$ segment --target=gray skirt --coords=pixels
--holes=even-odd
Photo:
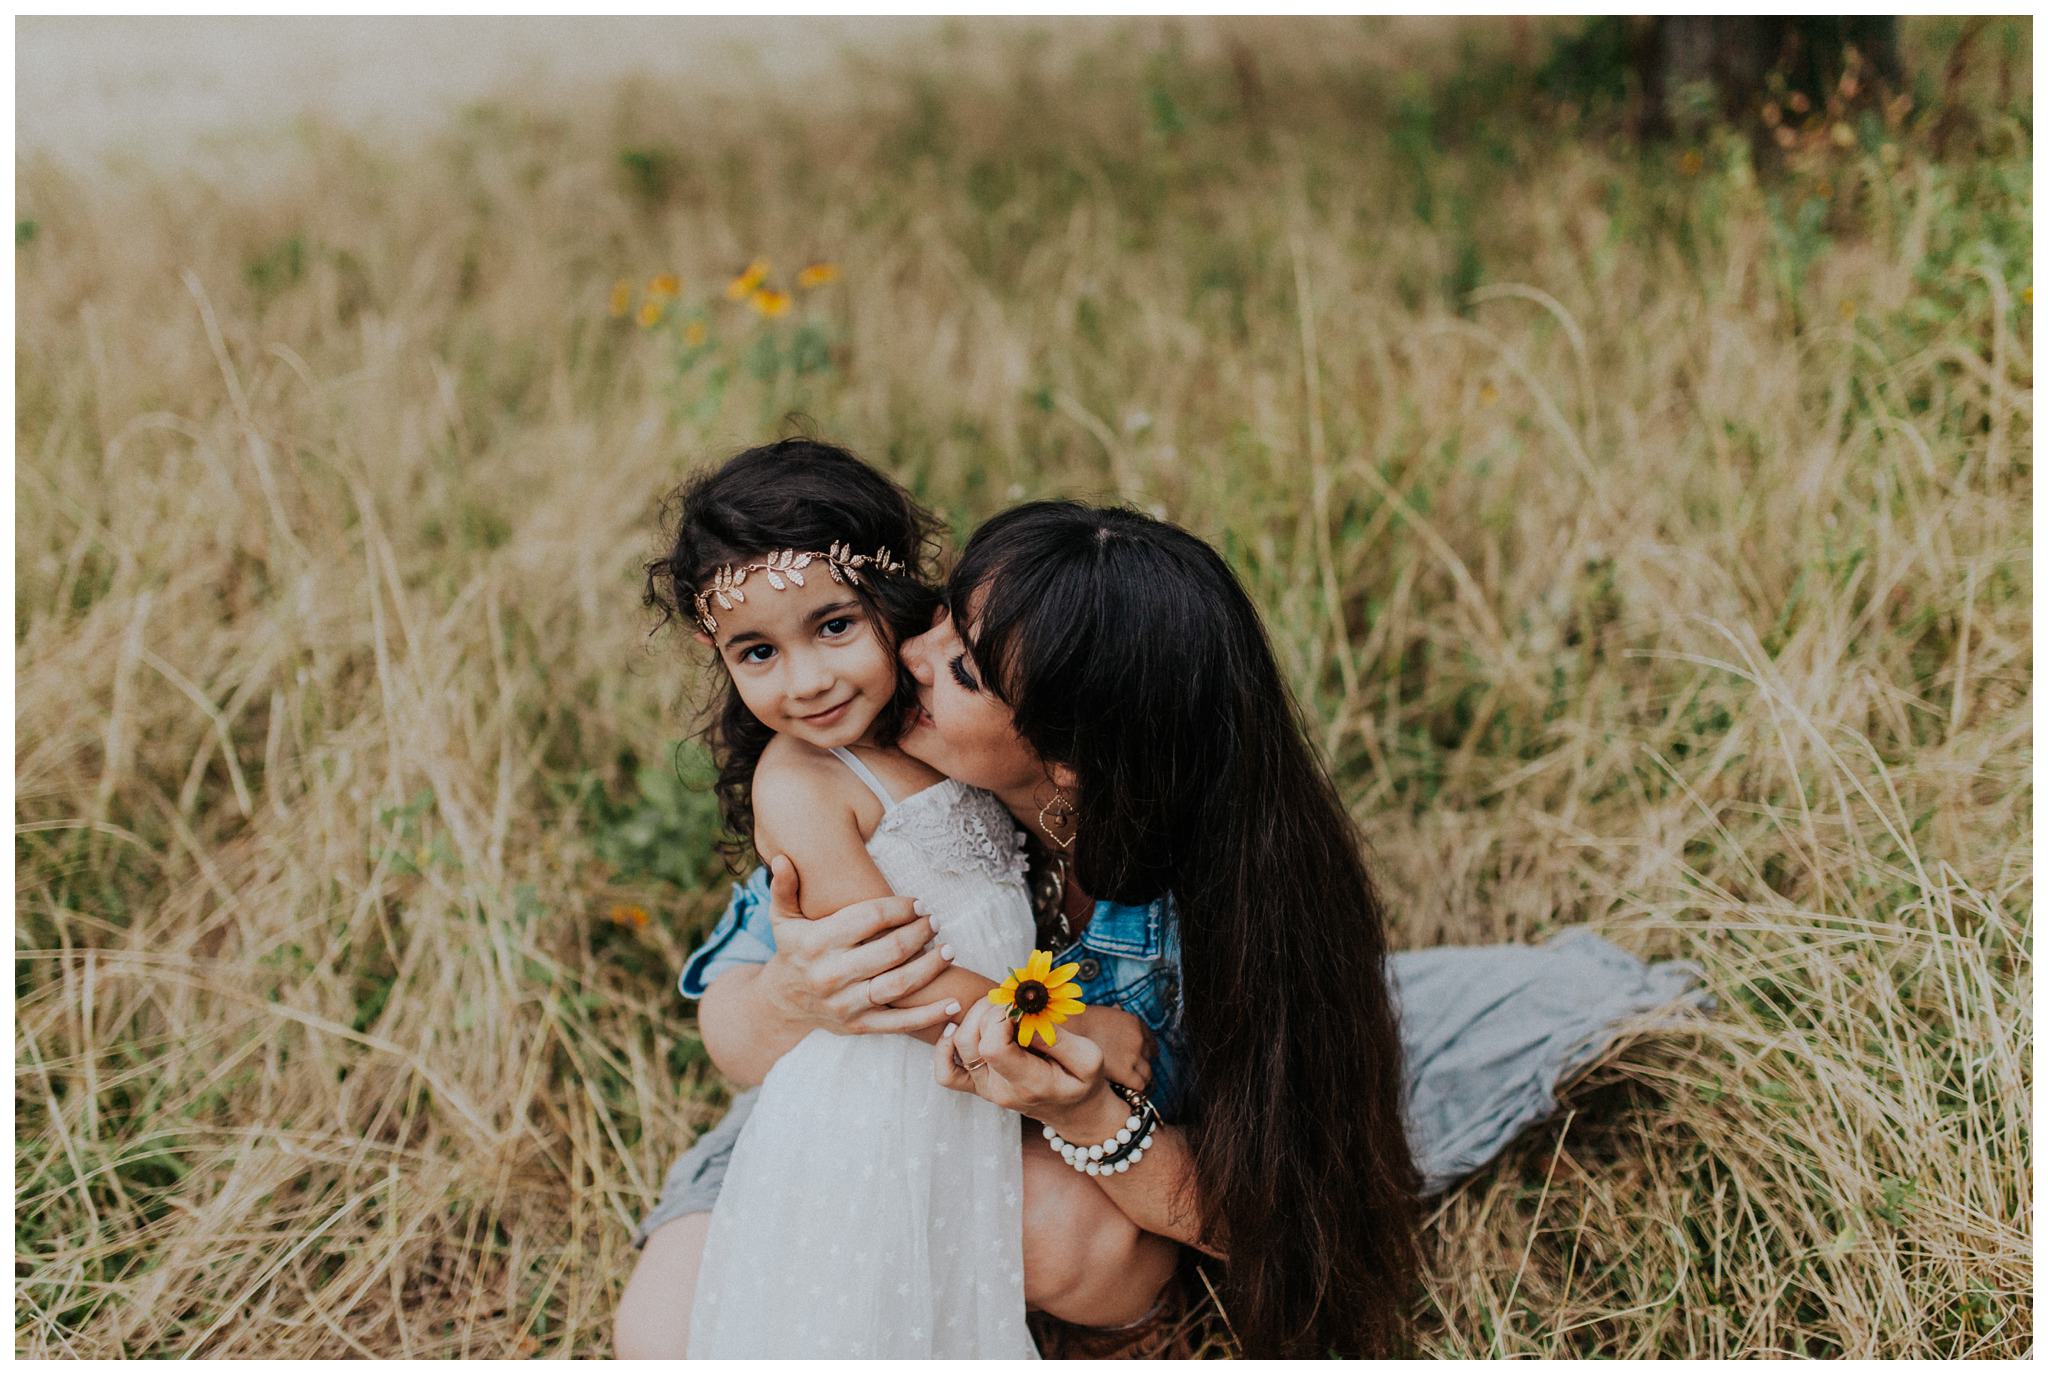
[[[1625,1037],[1675,1024],[1712,1005],[1712,997],[1697,987],[1702,972],[1687,961],[1647,963],[1583,928],[1574,928],[1539,946],[1447,947],[1395,954],[1389,961],[1390,980],[1400,1013],[1411,1141],[1429,1193],[1439,1193],[1492,1160],[1523,1130],[1556,1111],[1558,1090]],[[686,1214],[712,1211],[733,1150],[758,1089],[737,1095],[725,1117],[698,1137],[667,1174],[659,1199],[635,1231],[637,1248],[655,1228]]]

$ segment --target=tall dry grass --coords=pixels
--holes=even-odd
[[[959,532],[1019,496],[1069,492],[1152,504],[1224,548],[1253,591],[1385,875],[1401,945],[1531,939],[1583,922],[1644,953],[1700,961],[1721,1009],[1693,1031],[1624,1048],[1544,1127],[1436,1207],[1421,1315],[1429,1354],[2012,1356],[2031,1348],[2030,115],[1975,89],[1960,133],[1924,108],[1764,160],[1728,131],[1641,155],[1481,51],[1426,78],[1377,55],[1372,26],[1323,23],[1218,48],[1151,24],[1075,53],[1019,42],[987,78],[874,72],[832,101],[706,107],[683,90],[623,89],[577,109],[479,108],[428,146],[380,147],[312,126],[287,174],[256,186],[21,168],[17,244],[17,1353],[30,1356],[599,1355],[661,1171],[723,1100],[672,976],[722,897],[704,799],[669,768],[695,670],[678,644],[646,641],[636,588],[658,496],[688,468],[772,433],[792,409],[888,466],[954,519]],[[773,321],[722,299],[724,281],[752,256],[842,269]],[[610,283],[672,270],[685,280],[654,329],[608,315]],[[1949,30],[1910,30],[1914,66],[1938,72]]]

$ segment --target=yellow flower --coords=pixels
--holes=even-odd
[[[804,267],[797,276],[796,283],[800,289],[810,289],[828,284],[837,279],[839,272],[836,265],[826,262],[817,262]]]
[[[620,278],[615,281],[611,289],[609,301],[609,312],[612,318],[622,318],[628,313],[631,304],[632,284],[628,279]]]
[[[754,292],[750,299],[753,306],[763,316],[773,318],[788,313],[792,299],[788,293],[768,288],[763,288]]]
[[[609,918],[613,923],[638,929],[645,928],[650,920],[648,912],[637,904],[613,904],[609,912]]]
[[[649,282],[649,292],[653,297],[672,298],[678,294],[680,287],[679,278],[673,274],[665,273],[654,276]]]
[[[708,334],[706,326],[700,321],[692,321],[684,328],[683,335],[685,343],[690,347],[694,348],[702,346],[706,341]]]
[[[1003,984],[988,993],[990,1003],[1009,1008],[1009,1017],[1018,1023],[1018,1045],[1028,1048],[1034,1035],[1041,1035],[1048,1046],[1056,1043],[1055,1025],[1084,1010],[1079,988],[1070,978],[1081,968],[1077,962],[1053,968],[1051,953],[1035,949],[1024,967],[1016,968]]]
[[[737,277],[730,282],[726,290],[727,299],[737,301],[748,299],[764,282],[770,267],[767,259],[756,259]]]
[[[660,322],[663,316],[662,308],[659,302],[651,299],[643,303],[639,312],[637,319],[638,324],[643,328],[651,329]]]

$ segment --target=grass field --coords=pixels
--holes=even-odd
[[[1951,71],[1959,21],[1909,24],[1914,107],[1783,116],[1791,147],[1720,128],[1639,150],[1583,75],[1543,65],[1546,42],[1496,26],[1451,30],[1411,53],[1369,21],[1313,22],[1232,44],[1156,21],[1080,45],[1016,37],[975,63],[944,49],[773,109],[642,84],[543,110],[508,94],[415,146],[374,146],[316,124],[290,174],[254,186],[136,170],[95,178],[31,160],[17,170],[16,767],[16,1341],[21,1356],[605,1355],[635,1222],[675,1154],[725,1101],[673,976],[725,893],[689,723],[697,661],[638,607],[659,497],[691,467],[778,432],[793,411],[892,470],[966,531],[1013,499],[1063,493],[1144,503],[1224,548],[1256,597],[1385,878],[1399,946],[1533,939],[1584,922],[1641,954],[1699,961],[1721,1008],[1695,1030],[1634,1041],[1501,1162],[1433,1206],[1421,1323],[1428,1354],[2017,1356],[2031,1349],[2031,31],[2021,19],[1978,32]],[[726,284],[759,257],[772,295],[730,301]]]

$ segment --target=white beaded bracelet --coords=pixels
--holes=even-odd
[[[1043,1126],[1042,1133],[1051,1148],[1078,1172],[1093,1176],[1109,1173],[1123,1173],[1142,1159],[1144,1151],[1153,1145],[1152,1127],[1158,1120],[1147,1103],[1143,1114],[1135,1113],[1129,1116],[1115,1134],[1098,1145],[1080,1146],[1067,1142],[1049,1125]]]

